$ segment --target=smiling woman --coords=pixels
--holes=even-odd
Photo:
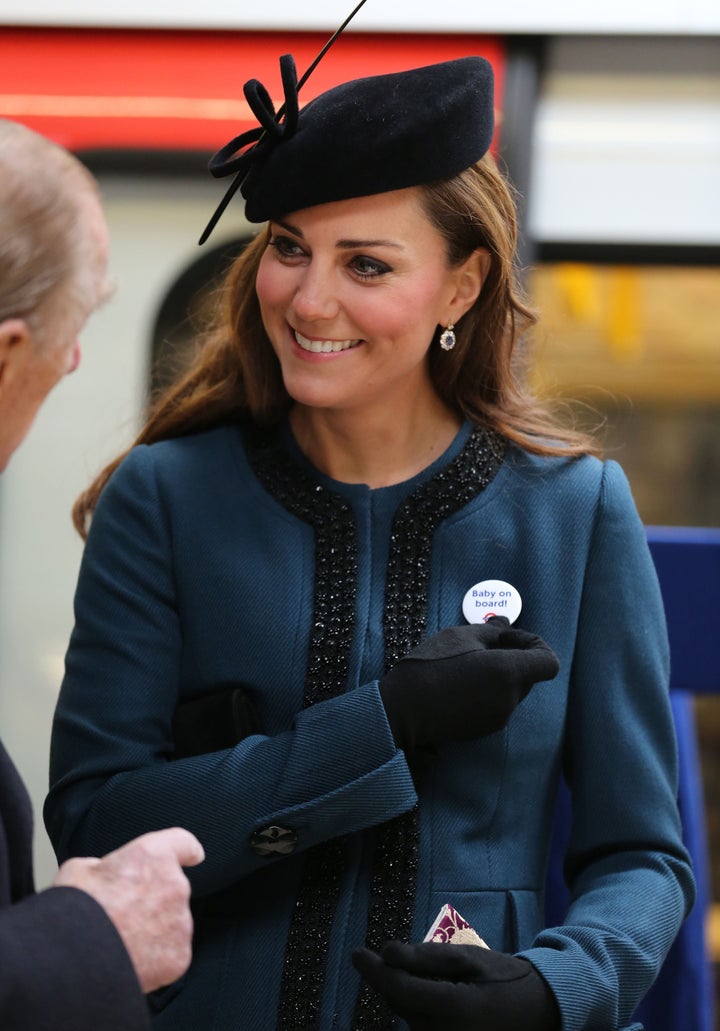
[[[234,173],[248,220],[268,224],[229,268],[212,326],[187,374],[160,396],[133,448],[107,468],[77,503],[76,520],[87,541],[76,599],[76,622],[55,721],[46,824],[60,856],[98,851],[170,820],[193,829],[205,846],[206,862],[192,874],[196,920],[194,961],[185,979],[149,1000],[157,1029],[304,1030],[481,1027],[486,1031],[569,1031],[640,1028],[632,1017],[693,901],[693,880],[678,828],[673,724],[667,694],[667,646],[660,595],[641,525],[621,469],[594,456],[593,442],[559,425],[528,389],[517,344],[533,317],[515,282],[516,215],[511,191],[488,154],[493,128],[492,74],[485,60],[472,57],[343,84],[299,109],[293,59],[281,59],[287,115],[275,117],[257,80],[245,88],[262,128],[232,141],[213,159],[216,170]],[[547,929],[540,914],[553,811],[561,770],[572,787],[575,818],[566,863],[573,903],[563,924]],[[440,909],[455,908],[490,948],[422,942]],[[512,602],[511,621],[464,602],[496,584]]]

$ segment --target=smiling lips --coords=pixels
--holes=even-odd
[[[297,330],[293,330],[294,336],[298,344],[303,350],[315,353],[335,353],[349,350],[357,346],[362,342],[358,339],[350,340],[330,340],[310,339],[302,335]]]

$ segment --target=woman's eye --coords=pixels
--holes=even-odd
[[[361,278],[375,278],[391,271],[390,267],[385,262],[365,256],[356,256],[351,260],[350,265],[354,272]]]
[[[269,242],[269,246],[275,249],[279,256],[285,258],[292,258],[305,255],[302,249],[294,240],[284,236],[273,236]]]

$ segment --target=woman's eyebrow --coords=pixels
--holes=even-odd
[[[273,222],[290,233],[302,239],[304,236],[302,230],[295,226],[280,219],[273,219],[272,222]]]
[[[337,242],[336,247],[342,249],[354,249],[379,246],[403,249],[403,245],[397,242],[386,239],[342,239]]]
[[[402,243],[387,239],[339,239],[336,244],[337,249],[353,249],[379,246],[403,249]],[[304,235],[301,229],[292,224],[279,219],[273,219],[275,223],[286,231],[300,239],[304,239]]]

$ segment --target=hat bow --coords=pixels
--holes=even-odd
[[[260,154],[281,140],[290,138],[296,132],[299,114],[298,83],[295,63],[291,54],[280,56],[280,67],[284,98],[284,103],[276,113],[271,97],[265,87],[258,79],[252,79],[245,83],[243,91],[248,104],[259,125],[233,138],[212,157],[209,164],[210,173],[217,178],[237,173],[246,173]]]

